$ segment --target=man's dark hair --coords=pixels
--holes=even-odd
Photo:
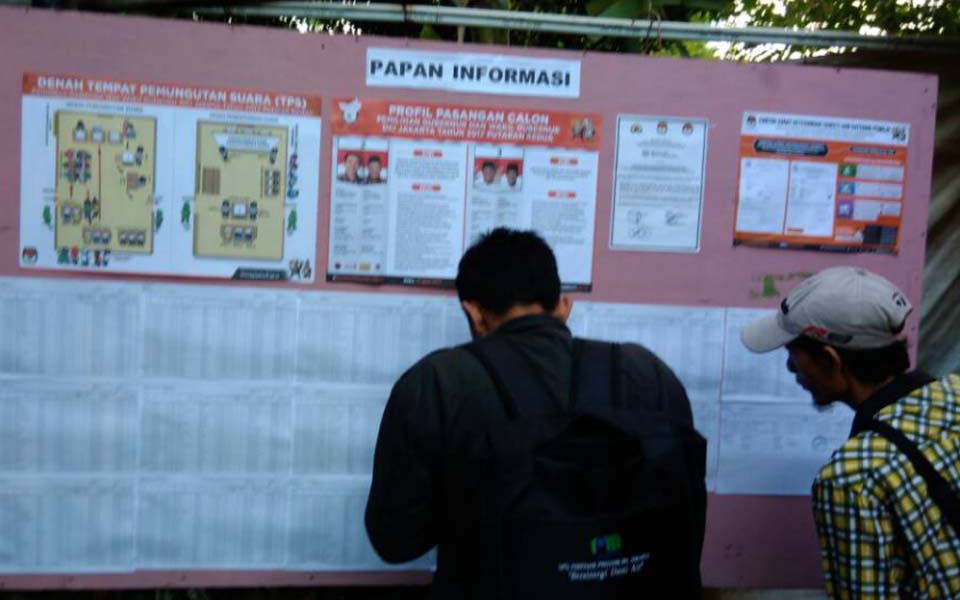
[[[513,171],[516,173],[520,172],[519,171],[519,166],[515,163],[511,163],[506,166],[506,172]]]
[[[482,163],[482,165],[481,169],[491,168],[496,169],[496,165],[494,162],[490,161],[486,161]]]
[[[368,160],[367,163],[368,165],[372,163],[382,164],[380,157],[376,155],[372,155]]]
[[[477,303],[480,307],[497,315],[503,315],[516,305],[538,303],[547,312],[553,311],[559,302],[561,286],[554,254],[545,241],[534,232],[497,228],[487,233],[468,249],[460,261],[456,281],[456,287],[461,301],[469,300]]]
[[[854,377],[865,383],[882,383],[889,378],[902,374],[910,368],[910,360],[906,340],[899,340],[890,345],[874,349],[846,349],[835,346],[831,346],[839,355],[845,366]],[[821,357],[825,352],[826,344],[808,336],[800,336],[788,344],[789,347],[805,351],[816,359]]]

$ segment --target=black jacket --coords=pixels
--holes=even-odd
[[[434,598],[492,598],[484,589],[488,582],[485,573],[467,570],[471,553],[484,550],[459,547],[457,533],[477,517],[471,509],[471,480],[469,472],[471,450],[480,446],[485,430],[506,420],[493,384],[477,359],[462,348],[440,350],[425,357],[405,373],[394,386],[382,419],[376,448],[372,484],[366,511],[366,528],[374,548],[385,561],[393,563],[411,561],[438,545],[437,570],[434,582]],[[686,391],[670,369],[651,352],[635,344],[624,344],[621,356],[621,387],[626,405],[646,411],[661,411],[692,427],[692,414]],[[510,336],[513,348],[519,348],[535,364],[558,398],[568,397],[572,359],[572,335],[563,323],[551,317],[538,315],[510,320],[491,335]],[[702,524],[705,510],[705,503],[696,519]]]

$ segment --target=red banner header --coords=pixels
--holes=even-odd
[[[599,150],[602,120],[599,114],[562,112],[546,110],[430,104],[353,98],[334,100],[332,129],[335,135],[377,136],[427,139],[472,141],[481,143],[556,146]]]

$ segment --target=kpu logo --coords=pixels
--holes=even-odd
[[[608,556],[622,551],[622,538],[620,534],[616,533],[593,538],[590,542],[591,556]]]

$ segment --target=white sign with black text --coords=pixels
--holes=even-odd
[[[613,209],[610,247],[616,250],[699,252],[705,171],[707,119],[691,118],[618,115]]]
[[[434,52],[385,48],[368,48],[366,60],[366,85],[374,87],[397,87],[512,95],[569,98],[578,98],[580,94],[580,61],[526,57],[511,55]]]

